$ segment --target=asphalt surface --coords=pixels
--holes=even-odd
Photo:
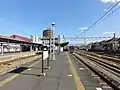
[[[71,72],[69,68],[69,64],[67,56],[65,53],[61,53],[60,55],[56,55],[56,59],[55,61],[51,61],[50,64],[51,69],[50,70],[46,69],[45,70],[46,76],[40,76],[41,70],[41,60],[37,60],[30,63],[24,65],[18,69],[10,72],[1,76],[0,77],[0,90],[76,90],[76,88],[73,77],[72,78]],[[44,65],[46,68],[46,60],[44,60]]]

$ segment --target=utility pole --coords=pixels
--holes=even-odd
[[[60,35],[58,35],[58,55],[60,52]]]
[[[53,35],[53,40],[52,38],[53,42],[53,46],[52,44],[53,47],[52,58],[54,61],[55,59],[55,22],[51,22],[53,23],[50,25],[52,25]]]
[[[51,36],[49,39],[49,59],[50,57],[49,61],[51,58]]]
[[[85,44],[85,50],[87,50],[86,47],[86,38],[84,38]]]
[[[113,48],[115,52],[116,50],[116,33],[114,33],[114,47]]]
[[[45,43],[44,45],[44,39],[43,37],[43,41],[42,44],[43,42],[42,51],[42,75],[45,75],[44,70],[44,56],[43,55]]]

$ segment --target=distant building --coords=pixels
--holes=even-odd
[[[6,43],[0,42],[3,43],[3,48],[4,52],[15,52],[24,51],[28,51],[30,48],[31,47],[23,45],[11,43]],[[17,35],[13,34],[15,35],[10,36],[6,36],[0,35],[0,37],[8,39],[19,40],[20,41],[31,42],[31,39],[21,36]],[[1,48],[2,48],[0,45],[0,51],[1,53]]]
[[[53,37],[53,35],[54,31],[49,28],[43,31],[43,37]]]
[[[105,50],[112,50],[116,51],[120,49],[120,45],[119,41],[120,43],[120,38],[113,38],[111,39],[110,39],[106,41],[105,40],[104,46]]]
[[[31,40],[33,43],[37,43],[42,44],[42,41],[40,37],[38,36],[31,36]]]

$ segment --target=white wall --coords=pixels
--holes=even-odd
[[[13,52],[20,51],[20,45],[14,44],[3,44],[4,46],[4,52]],[[1,45],[0,47],[0,53],[1,51]]]
[[[42,41],[40,37],[38,36],[33,36],[32,40],[34,44],[35,43],[42,43]]]

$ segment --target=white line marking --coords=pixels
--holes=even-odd
[[[101,87],[105,89],[112,88],[110,86],[103,86]]]
[[[69,74],[68,76],[71,77],[73,75]]]
[[[26,70],[30,70],[32,69],[28,69]]]
[[[96,88],[96,90],[102,90],[102,88]]]
[[[84,68],[79,68],[79,70],[84,70]]]
[[[107,85],[107,83],[106,83],[102,82],[98,84]]]

